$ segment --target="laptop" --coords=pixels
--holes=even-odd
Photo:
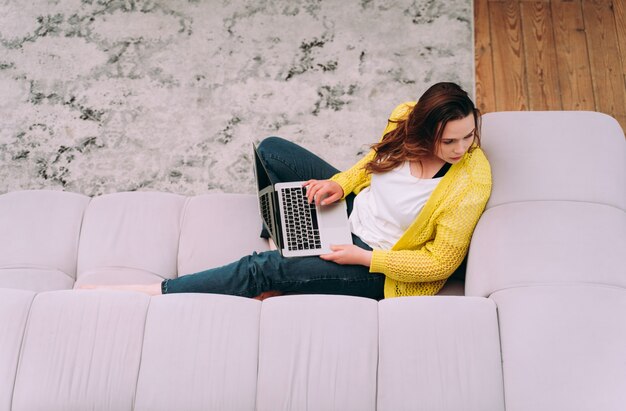
[[[255,176],[257,182],[260,213],[264,224],[281,255],[287,257],[315,256],[332,252],[330,245],[352,244],[352,238],[349,226],[346,202],[342,200],[329,205],[322,206],[307,203],[306,188],[302,186],[305,181],[275,183],[271,179],[255,145],[253,143]]]

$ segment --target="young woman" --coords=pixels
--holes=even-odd
[[[254,253],[230,264],[146,286],[125,286],[117,288],[132,289],[152,294],[190,292],[217,293],[260,298],[286,293],[316,293],[352,295],[380,299],[387,297],[436,294],[463,260],[468,248],[472,233],[490,195],[491,185],[490,165],[479,147],[480,114],[465,91],[453,83],[438,83],[429,88],[417,102],[403,103],[393,110],[382,138],[367,155],[347,171],[340,172],[313,154],[294,144],[276,137],[265,139],[259,146],[259,151],[274,181],[306,181],[308,199],[325,205],[346,198],[354,244],[338,244],[332,247],[332,252],[318,257],[283,258],[278,251]]]

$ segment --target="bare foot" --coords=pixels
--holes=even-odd
[[[88,289],[107,290],[130,291],[135,291],[144,293],[153,296],[162,294],[161,287],[161,283],[145,285],[147,284],[121,285],[92,285],[88,284],[79,286],[78,289]]]
[[[277,248],[272,238],[268,238],[268,245],[270,250],[277,250]]]
[[[284,295],[279,291],[266,291],[255,297],[254,298],[254,299],[262,301],[268,298]]]

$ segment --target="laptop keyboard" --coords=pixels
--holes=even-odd
[[[284,224],[287,235],[285,246],[291,251],[317,249],[321,249],[321,242],[319,234],[319,228],[315,204],[309,204],[306,196],[304,187],[281,188],[283,194],[285,219]]]
[[[260,206],[262,217],[267,229],[271,232],[273,229],[271,222],[272,222],[272,212],[270,206],[270,194],[265,192],[260,198]]]

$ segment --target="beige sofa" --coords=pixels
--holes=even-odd
[[[231,296],[184,294],[150,297],[134,292],[73,290],[79,284],[151,283],[228,262],[243,254],[267,249],[266,243],[257,237],[260,221],[253,195],[215,194],[188,197],[158,192],[115,193],[91,199],[78,194],[41,190],[0,194],[0,410],[376,410],[626,410],[626,142],[616,120],[594,112],[503,112],[484,115],[482,144],[493,166],[493,194],[472,238],[465,284],[452,281],[440,296],[389,299],[380,302],[354,297],[309,295],[274,297],[263,302]]]

